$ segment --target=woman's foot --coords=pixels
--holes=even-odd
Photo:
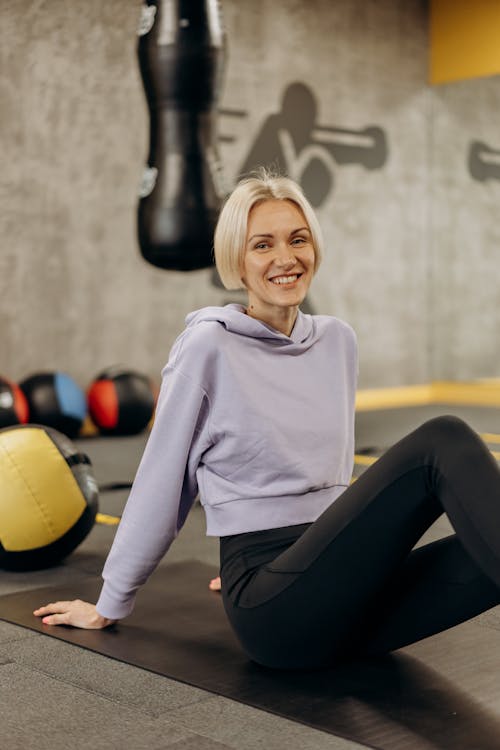
[[[209,589],[212,591],[220,591],[221,589],[221,579],[219,575],[218,577],[211,579],[209,583]]]

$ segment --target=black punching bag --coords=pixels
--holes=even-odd
[[[150,147],[148,161],[141,186],[138,213],[138,234],[141,253],[147,261],[158,267],[185,271],[210,266],[213,262],[213,233],[224,192],[222,174],[216,143],[216,106],[223,73],[224,39],[218,0],[149,0],[143,7],[139,31],[138,57],[150,115]]]

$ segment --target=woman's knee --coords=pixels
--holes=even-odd
[[[471,461],[488,450],[477,433],[461,418],[451,415],[443,415],[425,422],[420,429],[419,440],[422,452],[428,461],[434,465],[437,460],[438,464],[443,461],[450,462],[456,467],[465,464],[469,465]]]
[[[441,415],[425,422],[419,429],[422,435],[426,437],[429,442],[433,442],[437,440],[439,443],[446,442],[454,442],[472,437],[477,440],[477,435],[467,423],[460,418],[453,415]]]

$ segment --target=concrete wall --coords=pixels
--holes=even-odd
[[[283,98],[290,84],[298,82],[317,107],[314,136],[325,145],[298,149],[286,165],[314,194],[329,251],[308,300],[316,311],[347,318],[359,333],[362,387],[422,382],[432,378],[493,376],[499,373],[497,286],[498,230],[494,210],[499,198],[500,182],[494,177],[481,181],[470,176],[466,163],[470,141],[481,139],[500,149],[494,117],[500,94],[500,78],[431,89],[427,86],[427,24],[425,2],[388,0],[254,0],[250,3],[223,0],[229,53],[222,108],[243,113],[221,116],[220,131],[235,138],[220,145],[229,183],[235,181],[266,129],[278,121],[291,132],[296,121],[292,114],[281,117]],[[4,157],[0,185],[2,201],[0,263],[0,373],[17,380],[43,369],[65,369],[84,386],[103,367],[119,362],[157,376],[188,310],[235,298],[212,284],[211,270],[183,273],[162,271],[144,263],[137,249],[135,223],[138,188],[147,151],[147,115],[136,59],[136,30],[142,2],[111,0],[22,0],[0,6],[1,55],[0,104],[0,143]],[[386,141],[383,164],[365,166],[362,152],[371,146],[365,128],[376,125]]]
[[[431,154],[432,175],[430,201],[431,247],[430,280],[432,311],[430,326],[432,371],[441,378],[456,379],[500,376],[500,222],[499,217],[500,195],[500,138],[499,125],[500,99],[500,76],[440,86],[432,90],[431,111],[432,131]]]

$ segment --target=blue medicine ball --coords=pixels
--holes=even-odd
[[[54,428],[70,437],[76,437],[79,432],[87,412],[87,406],[85,393],[70,376],[62,372],[50,372],[32,375],[18,384],[25,395],[29,405],[30,422]]]

